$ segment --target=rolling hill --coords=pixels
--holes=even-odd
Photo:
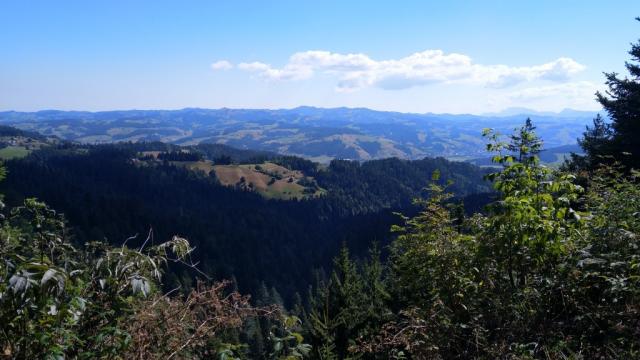
[[[63,111],[15,112],[0,112],[0,123],[43,134],[89,144],[114,142],[159,141],[182,145],[190,145],[206,143],[229,145],[238,148],[273,152],[299,156],[325,163],[335,158],[344,159],[365,160],[395,157],[406,159],[440,156],[455,160],[468,160],[482,157],[485,153],[484,140],[480,135],[483,128],[494,128],[503,133],[509,133],[529,116],[537,127],[537,134],[544,139],[546,148],[573,145],[596,113],[567,110],[557,114],[532,112],[525,109],[513,109],[507,113],[483,115],[419,114],[377,111],[361,108],[326,108],[300,107],[286,110],[223,109],[141,110],[97,112]]]
[[[401,221],[395,212],[410,214],[417,210],[411,199],[425,194],[423,189],[436,169],[440,172],[442,185],[451,182],[450,190],[472,211],[490,200],[490,186],[483,177],[487,171],[468,163],[452,162],[442,158],[427,158],[419,160],[384,159],[361,162],[338,160],[322,165],[298,158],[208,144],[185,146],[155,142],[145,142],[91,145],[60,141],[47,143],[21,158],[16,157],[4,163],[8,170],[7,178],[0,183],[0,192],[5,195],[3,201],[10,206],[19,206],[27,198],[35,197],[48,203],[73,224],[70,234],[77,244],[98,240],[120,245],[127,237],[149,232],[152,227],[155,239],[165,239],[177,234],[190,240],[198,249],[200,268],[205,273],[222,278],[235,276],[243,291],[256,294],[263,283],[276,287],[286,299],[291,300],[295,292],[305,292],[317,269],[328,268],[341,243],[347,243],[357,256],[364,256],[373,238],[384,246],[390,241],[389,227]],[[191,281],[193,274],[172,271],[169,288],[182,280]],[[141,237],[127,243],[132,246],[141,246]]]

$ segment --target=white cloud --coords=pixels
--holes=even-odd
[[[256,72],[263,78],[274,80],[301,80],[309,78],[313,75],[313,71],[309,68],[300,66],[293,64],[288,64],[281,69],[275,69],[267,64],[259,62],[253,62],[249,63],[242,63],[238,64],[238,69],[247,71]]]
[[[435,83],[468,83],[500,88],[536,80],[544,80],[556,82],[563,82],[568,80],[575,74],[585,69],[585,66],[570,58],[562,57],[544,64],[520,67],[513,67],[505,65],[489,65],[475,64],[469,56],[455,53],[447,54],[440,50],[426,50],[403,58],[377,61],[364,54],[343,54],[324,51],[307,51],[293,54],[281,69],[261,62],[242,63],[238,65],[239,69],[257,73],[260,77],[271,80],[298,80],[309,79],[317,73],[322,73],[338,76],[337,91],[352,91],[368,87],[374,87],[391,90],[407,88]]]
[[[507,97],[514,100],[534,100],[543,98],[559,96],[576,99],[582,99],[587,97],[591,99],[595,98],[595,93],[598,89],[598,85],[588,81],[582,81],[570,83],[560,84],[538,87],[526,88],[516,91],[510,92]]]
[[[228,70],[233,68],[233,64],[226,60],[220,60],[211,64],[211,68],[215,70]]]
[[[589,81],[578,81],[544,86],[524,88],[516,90],[512,90],[504,94],[498,94],[492,95],[489,99],[489,103],[494,107],[501,108],[517,106],[525,106],[537,108],[543,108],[551,110],[560,110],[568,107],[582,109],[599,109],[599,106],[595,100],[595,92],[599,90],[602,91],[603,85],[599,85]]]

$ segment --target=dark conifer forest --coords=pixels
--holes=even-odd
[[[198,160],[198,156],[171,150],[159,154],[158,166],[140,166],[131,161],[142,151],[161,148],[165,144],[135,144],[88,146],[62,145],[33,152],[29,157],[7,161],[8,175],[1,185],[7,204],[19,205],[27,198],[36,197],[64,214],[69,224],[72,242],[79,245],[92,240],[103,240],[117,247],[130,236],[139,235],[127,243],[132,246],[140,246],[151,230],[155,239],[165,239],[175,234],[188,238],[197,251],[200,270],[216,278],[226,279],[235,277],[241,290],[255,294],[263,283],[278,290],[289,304],[295,293],[305,293],[315,271],[328,271],[340,245],[345,242],[359,254],[364,256],[373,239],[386,246],[390,240],[388,229],[400,220],[393,211],[415,212],[411,199],[419,195],[425,179],[435,170],[443,172],[443,181],[451,180],[459,197],[457,201],[463,202],[466,195],[489,192],[489,184],[483,179],[484,171],[472,165],[437,159],[407,161],[395,159],[378,160],[362,163],[336,160],[323,170],[316,170],[316,164],[292,157],[278,157],[262,155],[260,160],[272,158],[286,166],[314,174],[317,184],[327,190],[327,195],[316,199],[279,201],[266,199],[254,192],[235,189],[220,185],[214,174],[198,173],[172,164],[166,159]],[[166,285],[170,288],[180,281],[190,289],[195,283],[194,273],[186,273],[177,268],[167,278]],[[255,162],[239,151],[224,148],[224,155],[210,154],[214,160],[226,155],[236,162]]]

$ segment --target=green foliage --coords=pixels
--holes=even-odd
[[[609,159],[606,154],[610,154],[613,152],[610,148],[613,134],[613,130],[610,123],[606,122],[599,113],[593,121],[593,127],[587,127],[581,139],[578,139],[578,143],[584,151],[585,155],[581,156],[573,154],[570,163],[570,167],[574,170],[578,168],[586,168],[595,169],[600,163],[607,163]]]
[[[383,279],[383,268],[379,258],[381,253],[374,247],[370,252],[370,257],[362,266],[358,266],[350,257],[347,247],[343,245],[339,254],[334,260],[334,271],[327,282],[318,284],[315,294],[311,299],[309,339],[313,347],[313,358],[322,359],[338,359],[359,358],[353,352],[358,339],[371,336],[376,333],[380,326],[388,319],[390,314],[387,305],[389,297]]]
[[[273,336],[274,348],[273,359],[302,359],[310,350],[300,334],[294,330],[299,326],[298,318],[284,318],[281,326],[274,307],[255,308],[249,306],[248,297],[242,297],[237,292],[223,293],[228,281],[208,287],[199,285],[185,299],[160,294],[162,274],[169,264],[176,263],[194,267],[188,260],[193,249],[186,239],[176,236],[166,242],[154,245],[152,231],[139,248],[128,247],[126,243],[135,239],[130,237],[121,247],[113,247],[101,242],[91,242],[78,249],[70,243],[64,218],[45,204],[34,199],[26,199],[23,205],[10,210],[9,217],[1,219],[0,231],[0,350],[4,356],[23,359],[102,358],[202,358],[215,353],[222,359],[244,358],[247,346],[234,341],[229,331],[240,327],[248,317],[272,316],[274,325],[284,328],[283,336]],[[274,298],[280,297],[274,290]]]
[[[564,255],[571,246],[570,236],[576,222],[581,217],[570,207],[583,189],[573,183],[575,176],[568,174],[553,173],[550,169],[540,164],[536,155],[540,150],[541,142],[535,135],[531,122],[528,118],[526,124],[513,135],[510,143],[502,143],[498,136],[489,132],[485,133],[491,140],[488,149],[497,153],[494,157],[494,161],[503,166],[502,171],[488,175],[500,195],[500,199],[490,207],[490,216],[480,237],[482,241],[481,251],[485,252],[489,260],[495,262],[501,272],[507,274],[511,287],[525,284],[530,273],[536,273],[538,269],[554,267],[560,256]],[[502,154],[503,149],[507,149],[516,156]]]
[[[284,360],[297,360],[302,359],[308,356],[311,350],[311,345],[304,343],[304,339],[299,330],[301,327],[301,322],[299,318],[295,316],[285,316],[282,323],[284,332],[282,336],[271,335],[271,340],[273,344],[273,352],[270,354],[270,358]]]
[[[489,129],[484,134],[490,138],[489,149],[498,153],[493,159],[502,166],[501,171],[489,175],[500,198],[489,207],[486,214],[465,219],[459,227],[455,223],[457,210],[445,188],[437,184],[438,177],[435,173],[426,199],[415,200],[423,209],[417,216],[404,218],[405,225],[393,228],[398,235],[391,248],[389,283],[394,316],[380,327],[377,334],[359,339],[352,349],[353,354],[387,358],[555,358],[635,358],[640,356],[640,342],[637,337],[640,267],[640,189],[637,185],[639,173],[614,166],[595,171],[589,179],[587,191],[575,184],[573,175],[551,170],[540,165],[537,155],[541,143],[533,132],[533,125],[528,121],[505,143]]]
[[[322,358],[330,358],[334,355],[338,358],[345,358],[348,353],[349,342],[356,337],[354,330],[360,320],[359,316],[363,284],[354,262],[350,259],[348,249],[343,245],[339,255],[334,260],[334,270],[327,284],[321,285],[313,302],[310,317],[312,324],[312,345],[327,344],[332,348],[323,349],[324,354],[318,354]]]
[[[477,340],[483,329],[472,326],[478,319],[468,312],[478,301],[478,281],[479,271],[474,261],[473,255],[478,246],[474,237],[459,232],[453,215],[456,211],[456,206],[450,202],[452,194],[446,192],[446,188],[436,183],[438,176],[434,173],[433,182],[428,188],[428,198],[414,200],[424,209],[414,218],[405,218],[405,225],[392,228],[398,235],[392,246],[391,265],[391,282],[394,304],[399,305],[397,316],[382,328],[381,332],[372,342],[378,346],[366,345],[362,347],[363,351],[375,353],[386,352],[393,358],[403,358],[408,353],[429,358],[448,351],[464,354],[468,344],[460,344],[459,339],[472,336]],[[420,316],[428,316],[429,322]],[[413,331],[422,328],[421,332]]]
[[[190,251],[189,243],[177,237],[168,242],[135,250],[127,247],[113,248],[101,243],[91,243],[81,250],[74,248],[67,237],[64,219],[46,205],[33,199],[27,199],[22,206],[12,209],[9,218],[3,222],[0,234],[2,243],[0,271],[0,321],[3,325],[0,335],[0,347],[13,357],[26,358],[40,358],[45,355],[53,357],[68,355],[85,358],[114,356],[121,353],[130,343],[130,336],[125,330],[126,317],[130,314],[137,299],[148,297],[157,288],[162,272],[161,265],[171,261],[181,261]]]
[[[416,216],[412,218],[405,218],[405,225],[392,227],[392,231],[397,232],[398,236],[392,246],[392,276],[394,280],[393,284],[395,293],[407,303],[426,303],[438,301],[442,298],[452,299],[461,297],[459,289],[465,285],[459,284],[456,280],[465,278],[458,275],[471,267],[457,260],[460,256],[448,257],[466,251],[468,246],[473,246],[472,239],[457,232],[453,225],[453,219],[446,203],[452,196],[442,186],[432,183],[428,188],[429,199],[416,199],[415,203],[421,206],[423,210]],[[438,174],[434,172],[433,181],[438,181]],[[424,282],[426,278],[439,281]]]

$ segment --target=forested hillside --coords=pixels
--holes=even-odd
[[[128,237],[138,235],[127,243],[139,247],[152,228],[154,239],[165,239],[174,234],[188,238],[198,250],[196,256],[202,271],[216,278],[237,278],[240,290],[256,294],[262,284],[276,288],[289,303],[296,292],[305,292],[315,270],[328,269],[331,260],[342,243],[347,243],[358,254],[363,255],[373,239],[385,246],[389,239],[388,228],[399,220],[394,211],[412,212],[411,199],[419,194],[430,174],[438,168],[443,175],[443,181],[454,180],[456,192],[461,199],[466,195],[487,192],[489,188],[482,170],[469,164],[449,162],[443,159],[428,159],[412,161],[390,159],[365,162],[335,161],[325,167],[302,159],[238,150],[218,145],[203,145],[187,149],[213,162],[253,164],[269,160],[313,176],[317,185],[326,190],[322,196],[301,200],[280,201],[267,199],[247,187],[225,186],[218,181],[214,172],[191,170],[183,165],[199,158],[178,152],[181,148],[160,143],[143,143],[90,146],[65,143],[30,153],[29,157],[7,161],[8,176],[0,186],[9,204],[20,204],[25,198],[37,197],[64,214],[72,229],[70,235],[78,245],[91,240],[102,240],[118,246]],[[181,271],[168,273],[167,288],[179,282],[192,287],[194,274]],[[166,160],[145,160],[144,154],[155,151]]]

